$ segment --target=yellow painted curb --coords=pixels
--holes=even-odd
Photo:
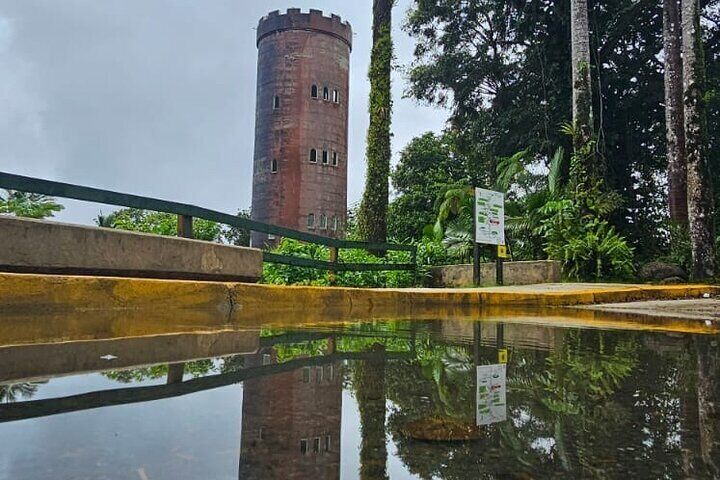
[[[479,289],[369,289],[261,285],[255,284],[121,278],[17,274],[0,274],[0,313],[27,314],[38,312],[103,311],[109,310],[128,311],[156,311],[201,310],[215,314],[220,318],[271,316],[289,312],[310,318],[319,311],[344,317],[377,316],[390,313],[394,316],[424,314],[435,309],[456,309],[469,314],[482,306],[518,306],[549,307],[666,299],[697,298],[705,294],[720,295],[720,287],[705,285],[675,285],[669,286],[576,284],[529,287],[514,287]]]

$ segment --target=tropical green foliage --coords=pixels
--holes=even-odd
[[[447,191],[456,189],[460,186],[476,184],[477,175],[482,170],[479,166],[469,163],[467,157],[455,153],[455,137],[450,131],[439,135],[428,132],[412,140],[401,152],[399,161],[391,176],[395,197],[389,206],[389,231],[391,236],[397,239],[420,239],[425,226],[435,222],[438,206],[444,200]]]
[[[495,184],[497,167],[521,152],[512,162],[515,169],[528,160],[548,165],[558,145],[570,152],[571,140],[556,128],[571,117],[571,61],[569,52],[570,26],[569,2],[534,0],[530,2],[508,2],[500,0],[438,1],[414,1],[404,28],[416,41],[414,60],[409,67],[409,96],[427,103],[446,106],[451,110],[452,153],[478,166],[478,177],[465,184],[479,186]],[[604,219],[635,247],[639,261],[667,253],[664,177],[666,169],[663,72],[660,54],[662,47],[662,2],[611,0],[590,3],[591,56],[596,126],[593,154],[604,175],[604,192],[618,192],[622,204]],[[713,169],[720,169],[720,143],[719,139],[720,105],[720,29],[718,0],[703,2],[710,131],[710,156]],[[532,238],[527,248],[515,245],[514,256],[537,256],[538,240]],[[512,239],[527,238],[510,232]]]
[[[683,268],[686,272],[690,271],[692,263],[692,255],[689,231],[687,227],[677,224],[668,224],[669,240],[669,250],[667,256],[663,259],[671,263],[677,265]]]
[[[633,250],[609,223],[607,219],[620,203],[618,196],[604,191],[602,182],[589,178],[585,168],[587,157],[595,155],[593,141],[577,148],[571,158],[569,172],[565,173],[566,160],[563,147],[558,147],[547,166],[524,150],[498,161],[496,189],[506,192],[506,228],[514,259],[536,259],[545,257],[561,261],[566,275],[579,280],[628,277],[634,270]],[[450,256],[460,261],[470,261],[473,247],[472,221],[474,192],[472,188],[465,187],[446,190],[431,233],[437,239],[441,239]]]
[[[611,397],[621,386],[621,382],[631,374],[637,365],[637,346],[632,339],[620,342],[612,348],[612,352],[603,352],[603,333],[598,333],[599,349],[577,348],[578,344],[572,344],[578,334],[574,332],[571,338],[567,339],[562,348],[546,359],[547,370],[537,377],[535,396],[542,405],[554,414],[570,414],[574,415],[591,413],[596,406]]]
[[[177,236],[178,215],[131,208],[126,208],[106,215],[101,212],[94,220],[99,227],[111,228],[170,236]],[[193,237],[200,240],[223,242],[231,245],[242,246],[250,246],[250,231],[244,228],[229,226],[224,226],[211,221],[195,218],[193,222]],[[250,212],[246,210],[240,210],[237,215],[241,218],[250,218]]]
[[[344,286],[361,287],[409,287],[421,282],[426,275],[426,266],[448,263],[447,253],[439,243],[429,239],[424,239],[417,243],[417,259],[420,271],[417,275],[411,271],[345,272],[337,272],[335,284]],[[329,273],[318,269],[266,263],[263,268],[263,282],[273,284],[329,285]],[[329,250],[325,247],[285,238],[273,252],[296,257],[329,261]],[[363,250],[340,250],[339,261],[346,263],[410,263],[410,252],[391,251],[384,257],[378,257]]]
[[[475,413],[474,370],[471,357],[466,350],[462,348],[433,345],[427,338],[417,344],[417,364],[424,379],[435,384],[435,388],[431,389],[432,403],[435,408],[431,415],[441,417],[453,417],[472,421]]]
[[[142,382],[166,377],[168,373],[169,368],[167,364],[162,364],[154,366],[130,369],[108,371],[103,373],[104,377],[120,383],[129,383]],[[218,367],[213,360],[207,359],[203,360],[198,360],[184,363],[184,372],[194,378],[205,376],[218,370]]]
[[[585,279],[622,278],[630,276],[634,271],[634,250],[606,219],[611,213],[617,209],[621,201],[618,195],[607,192],[602,181],[597,179],[594,173],[588,171],[589,159],[597,159],[598,155],[595,151],[595,142],[591,140],[576,147],[570,162],[569,182],[564,192],[559,196],[550,199],[539,211],[543,218],[535,232],[543,238],[545,251],[550,259],[562,261],[565,273],[571,278],[581,280]],[[575,135],[573,131],[568,132]]]
[[[600,219],[592,212],[584,213],[580,204],[574,200],[562,199],[547,203],[539,212],[546,217],[536,231],[543,237],[548,258],[562,262],[564,271],[570,278],[580,280],[589,279],[600,280],[604,278],[626,278],[634,272],[633,257],[633,250],[608,222]]]
[[[173,236],[177,235],[178,220],[177,215],[166,213],[150,211],[132,208],[126,208],[115,212],[112,216],[111,228],[169,236]],[[201,219],[194,219],[193,224],[193,232],[194,238],[207,241],[216,241],[220,239],[222,230],[220,225],[214,222]]]
[[[53,217],[55,213],[64,209],[64,207],[56,202],[54,198],[43,195],[10,190],[4,190],[4,193],[0,193],[0,214],[8,214],[20,217],[39,219]]]
[[[222,238],[225,243],[238,246],[250,246],[251,231],[245,228],[230,226],[226,226],[222,232]],[[239,210],[237,216],[241,218],[250,219],[251,215],[249,210]]]
[[[0,403],[10,403],[22,400],[31,400],[37,391],[40,385],[47,383],[47,381],[40,381],[36,382],[30,382],[12,383],[0,384]]]
[[[542,209],[550,201],[561,198],[566,184],[565,175],[567,161],[564,148],[558,147],[550,160],[550,164],[545,166],[543,160],[535,158],[525,150],[500,160],[498,164],[496,189],[506,192],[506,234],[514,258],[520,260],[528,260],[544,258],[546,254],[542,235],[538,232],[538,228],[546,217]]]
[[[440,199],[437,216],[434,225],[425,227],[426,237],[441,241],[443,246],[447,249],[448,255],[456,261],[466,263],[472,262],[474,240],[473,225],[473,207],[474,191],[471,187],[449,188]]]

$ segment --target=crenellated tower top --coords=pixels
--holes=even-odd
[[[269,13],[260,19],[257,30],[257,45],[264,38],[271,34],[289,30],[302,30],[321,33],[333,36],[341,40],[347,44],[349,48],[352,48],[352,29],[349,22],[343,21],[341,17],[333,14],[329,17],[324,16],[323,11],[310,9],[309,13],[302,13],[300,8],[290,8],[283,14],[277,10]]]

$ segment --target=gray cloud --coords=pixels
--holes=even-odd
[[[355,34],[351,71],[349,202],[359,201],[364,183],[364,142],[367,126],[367,69],[369,62],[372,1],[321,0],[300,2],[219,0],[1,0],[0,5],[0,169],[18,173],[189,202],[229,212],[250,205],[255,96],[256,52],[254,28],[259,18],[269,11],[288,7],[315,8],[338,14],[352,22]],[[447,114],[400,98],[404,87],[402,77],[395,76],[394,148],[396,152],[416,134],[442,128]],[[65,201],[68,208],[61,219],[88,223],[101,207]],[[395,28],[399,63],[408,62],[412,51],[412,41]],[[411,0],[403,0],[397,8],[395,18],[398,27]]]

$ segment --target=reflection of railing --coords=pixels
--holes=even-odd
[[[209,390],[239,383],[245,380],[292,371],[302,367],[323,365],[344,360],[367,360],[381,355],[386,359],[410,359],[409,353],[344,352],[297,359],[282,363],[261,366],[244,369],[234,372],[208,376],[175,383],[98,391],[65,397],[0,404],[0,423],[87,410],[104,407],[131,404],[176,397],[201,391]]]
[[[179,230],[189,237],[192,231],[192,218],[199,218],[248,230],[297,240],[328,247],[330,251],[330,261],[284,255],[263,251],[265,262],[335,271],[369,271],[412,270],[416,269],[416,247],[412,245],[361,242],[327,237],[269,224],[192,205],[64,183],[0,172],[0,188],[109,205],[156,211],[178,215]],[[372,251],[406,251],[410,253],[410,263],[343,263],[338,260],[338,249],[360,249]]]

